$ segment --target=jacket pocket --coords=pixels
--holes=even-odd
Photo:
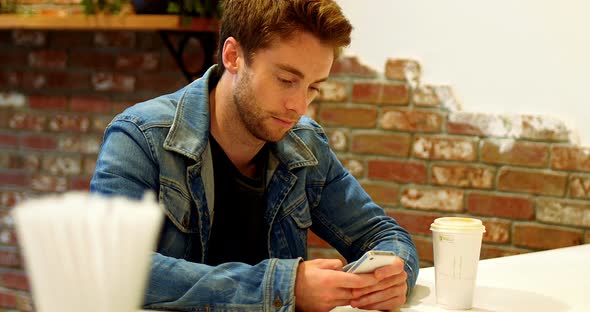
[[[280,222],[283,238],[283,242],[286,243],[287,247],[292,258],[299,257],[307,258],[307,246],[308,230],[312,224],[311,213],[310,215],[309,205],[305,196],[301,196],[295,203],[287,208],[285,214],[281,219]]]
[[[164,204],[166,214],[170,220],[181,232],[189,234],[198,233],[199,229],[196,212],[193,208],[194,204],[188,195],[186,195],[181,191],[179,187],[171,183],[166,182],[165,180],[161,180],[159,196],[159,201]]]

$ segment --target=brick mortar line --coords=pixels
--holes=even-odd
[[[573,225],[560,224],[554,223],[547,223],[546,221],[542,221],[537,219],[533,220],[514,220],[513,223],[514,226],[519,225],[532,226],[536,226],[560,230],[564,230],[567,232],[576,232],[584,234],[585,230],[590,229],[590,227],[585,227]]]

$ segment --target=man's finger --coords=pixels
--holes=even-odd
[[[385,302],[398,297],[403,297],[405,302],[405,296],[407,289],[406,283],[403,283],[377,291],[368,294],[358,298],[352,300],[350,304],[354,307],[363,307],[368,305],[372,305],[378,303]]]
[[[367,294],[371,293],[392,287],[398,286],[398,288],[407,283],[407,277],[404,271],[404,273],[392,276],[382,280],[378,283],[364,288],[352,289],[353,297],[358,298]]]
[[[392,311],[396,310],[402,306],[406,301],[406,297],[404,296],[399,296],[397,297],[391,298],[385,301],[380,302],[367,305],[359,306],[352,306],[354,307],[366,310]]]
[[[337,270],[341,270],[343,266],[343,262],[341,260],[337,259],[317,259],[315,260],[309,261],[318,267],[322,269]]]
[[[380,281],[374,275],[373,273],[366,273],[362,274],[342,272],[335,272],[333,277],[335,281],[339,287],[348,288],[362,288],[371,286],[376,284]]]
[[[384,266],[379,268],[374,271],[375,276],[379,279],[381,279],[401,273],[404,269],[404,262],[401,258],[397,257],[396,257],[392,263],[392,264]]]

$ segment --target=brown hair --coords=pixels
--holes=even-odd
[[[233,37],[238,41],[246,56],[246,62],[250,61],[254,53],[260,49],[268,48],[272,41],[277,38],[288,39],[297,31],[309,32],[321,41],[334,47],[335,58],[339,55],[343,47],[350,44],[350,35],[352,27],[348,20],[344,17],[340,8],[334,0],[224,0],[218,47],[218,72],[220,76],[225,69],[222,63],[222,51],[225,40],[229,37]]]

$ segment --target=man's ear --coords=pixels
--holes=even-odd
[[[241,47],[238,41],[233,37],[228,37],[225,41],[223,46],[222,55],[223,60],[222,61],[224,66],[227,71],[233,74],[236,74],[239,66],[239,62],[243,56],[242,57],[242,52]]]

